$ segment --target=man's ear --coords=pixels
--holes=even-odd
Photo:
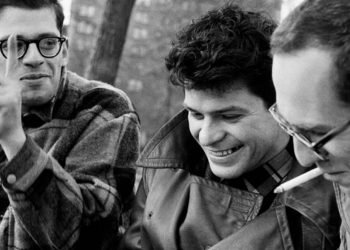
[[[63,63],[62,61],[62,66],[67,66],[68,62],[68,49],[69,43],[68,45],[68,40],[66,40],[62,45],[62,57]]]

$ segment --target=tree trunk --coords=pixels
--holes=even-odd
[[[92,55],[90,65],[85,76],[89,79],[99,80],[114,85],[118,70],[119,63],[125,41],[130,17],[135,0],[107,0],[105,7],[103,18],[99,31],[99,34],[96,43],[95,51]]]

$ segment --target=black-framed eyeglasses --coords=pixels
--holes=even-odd
[[[342,132],[350,126],[350,120],[346,122],[340,126],[331,130],[320,138],[317,141],[313,142],[304,135],[299,132],[287,121],[286,121],[278,111],[276,102],[269,109],[269,110],[273,117],[284,131],[297,139],[308,148],[314,152],[321,160],[327,160],[329,155],[328,151],[323,148],[324,145],[336,136]]]
[[[47,58],[51,58],[55,57],[60,53],[62,46],[62,44],[66,41],[66,37],[43,37],[45,38],[27,40],[21,39],[17,39],[17,58],[20,59],[24,57],[27,51],[29,46],[31,43],[35,43],[37,47],[39,52],[43,57]],[[7,40],[3,40],[1,41],[0,42],[0,51],[2,55],[6,58],[7,58],[8,54],[8,42]]]

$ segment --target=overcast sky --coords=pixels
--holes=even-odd
[[[69,23],[70,15],[70,11],[71,1],[73,0],[60,0],[60,2],[62,5],[64,9],[65,17],[65,24],[68,24]]]

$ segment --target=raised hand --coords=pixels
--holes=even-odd
[[[6,63],[5,75],[0,77],[0,143],[9,161],[18,152],[25,142],[25,136],[21,121],[22,108],[21,85],[18,76],[18,72],[20,65],[19,59],[17,57],[17,42],[16,35],[11,35],[8,39],[8,53]]]

